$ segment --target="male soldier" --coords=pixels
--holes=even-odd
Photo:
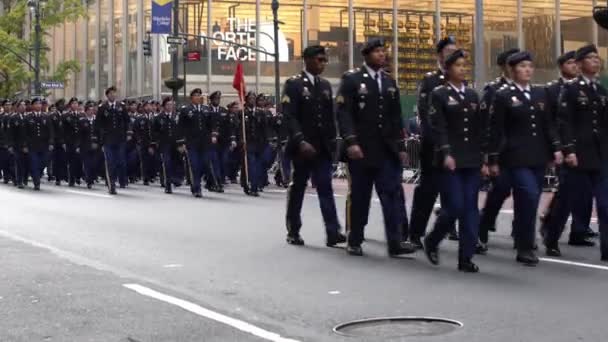
[[[557,168],[559,180],[558,190],[554,195],[549,204],[546,215],[542,218],[541,235],[546,236],[547,232],[547,227],[560,228],[560,232],[552,232],[551,236],[560,235],[570,215],[571,210],[568,204],[569,199],[572,195],[568,193],[568,189],[573,187],[567,185],[568,177],[565,177],[565,172],[562,166]],[[559,107],[559,96],[564,88],[566,83],[575,79],[578,75],[578,70],[575,51],[569,51],[558,58],[558,65],[560,69],[560,78],[556,81],[549,83],[547,87],[548,96],[551,101],[552,113],[556,121]],[[588,195],[587,206],[587,211],[588,215],[583,218],[577,216],[573,217],[570,235],[569,244],[576,246],[593,246],[596,244],[590,239],[596,235],[589,227],[593,207],[591,190],[583,184],[578,184],[577,188],[581,191],[585,191]],[[547,255],[556,257],[561,256],[561,252],[557,246],[547,246],[546,251]]]
[[[237,148],[237,144],[234,144],[234,148],[231,148],[225,151],[223,159],[224,163],[224,168],[226,171],[226,175],[232,184],[238,184],[237,175],[240,168],[242,156],[242,149]],[[228,105],[228,116],[230,123],[230,130],[233,132],[235,141],[239,141],[242,134],[242,130],[240,127],[241,118],[240,116],[239,103],[235,101]]]
[[[361,256],[363,252],[361,246],[364,236],[364,228],[367,223],[373,186],[375,186],[383,211],[386,236],[389,256],[396,256],[415,252],[416,248],[408,243],[401,243],[400,223],[402,219],[400,212],[400,191],[401,181],[400,166],[406,159],[399,93],[395,80],[384,74],[381,68],[386,64],[386,54],[383,40],[372,40],[366,44],[362,51],[366,63],[359,69],[348,72],[344,75],[336,98],[339,127],[346,151],[342,161],[348,162],[349,180],[349,192],[347,200],[346,221],[348,236],[347,254]]]
[[[62,181],[68,181],[68,174],[67,153],[64,141],[63,116],[63,112],[66,106],[64,99],[60,99],[53,104],[55,105],[48,108],[48,114],[45,108],[47,108],[46,101],[42,102],[42,106],[41,111],[48,115],[52,123],[56,147],[53,151],[49,153],[48,160],[48,166],[47,173],[49,181],[55,180],[55,186],[60,186]]]
[[[284,114],[280,112],[277,112],[272,123],[273,124],[273,128],[277,133],[277,158],[276,158],[278,166],[275,175],[275,181],[277,186],[288,188],[291,181],[291,165],[292,161],[290,156],[286,152],[289,136],[288,127],[285,121]]]
[[[79,111],[79,104],[77,98],[73,97],[68,101],[68,109],[63,112],[61,119],[61,126],[63,134],[62,148],[66,154],[68,181],[70,187],[73,187],[76,183],[80,184],[80,180],[82,177],[82,162],[80,152],[80,145],[78,141],[80,137],[79,130],[80,129],[79,120],[82,115]]]
[[[496,231],[495,222],[501,208],[505,200],[510,196],[511,192],[510,182],[505,174],[501,174],[491,179],[492,186],[488,192],[485,201],[484,208],[481,213],[479,232],[479,242],[476,248],[477,254],[486,254],[488,250],[487,244],[489,236],[489,231]],[[507,64],[507,60],[510,56],[520,52],[516,47],[503,52],[497,56],[497,64],[502,71],[502,75],[494,81],[489,83],[485,86],[480,105],[480,112],[483,122],[483,126],[489,127],[489,119],[490,115],[489,111],[494,101],[496,92],[505,86],[512,84],[510,70]],[[488,128],[485,135],[490,133]],[[487,137],[484,141],[490,141]]]
[[[84,178],[88,189],[91,189],[96,179],[103,162],[103,158],[98,141],[95,119],[95,104],[91,102],[85,103],[85,115],[79,117],[78,124],[79,129],[78,132],[78,144],[83,164]]]
[[[153,106],[154,106],[153,101],[149,100],[144,104],[142,113],[137,118],[134,124],[133,129],[139,152],[140,165],[141,171],[141,176],[143,180],[143,184],[147,186],[156,176],[156,151],[155,146],[152,145],[152,125],[154,117]]]
[[[13,155],[15,174],[14,185],[21,189],[26,185],[29,172],[29,157],[26,149],[24,151],[25,141],[24,131],[22,128],[25,123],[26,110],[29,105],[28,100],[19,100],[14,103],[16,109],[9,119],[8,128],[9,150]]]
[[[219,179],[222,184],[226,184],[226,179],[231,174],[230,155],[235,149],[237,145],[236,143],[238,130],[238,114],[229,108],[234,104],[230,103],[228,108],[224,109],[219,118],[219,152],[218,156],[220,163],[220,170]]]
[[[223,121],[225,121],[228,116],[227,109],[221,106],[220,105],[222,92],[216,91],[209,95],[210,102],[208,109],[210,113],[210,120],[216,126],[213,128],[217,129],[218,135],[215,143],[212,143],[209,147],[208,162],[206,168],[209,169],[207,183],[209,188],[217,192],[224,192],[223,186],[224,182],[224,178],[221,163],[220,152],[223,146],[231,146],[234,141],[234,135],[229,132],[220,131]],[[227,134],[227,136],[222,135]]]
[[[106,177],[108,188],[110,194],[116,194],[116,181],[119,181],[120,188],[125,188],[127,184],[126,155],[126,141],[130,123],[130,119],[126,110],[122,104],[116,101],[116,88],[113,86],[106,89],[105,94],[108,100],[99,106],[96,118],[96,122],[99,128],[99,140],[102,145],[105,159]]]
[[[266,94],[258,94],[256,101],[256,106],[257,110],[263,112],[263,116],[265,117],[266,140],[262,149],[260,177],[260,187],[259,191],[262,192],[265,187],[269,185],[268,172],[272,166],[274,160],[274,156],[277,143],[277,133],[274,129],[273,124],[274,118],[273,114],[270,110],[272,106]]]
[[[25,138],[21,147],[22,151],[29,155],[30,171],[34,186],[34,190],[39,191],[41,177],[46,164],[49,153],[53,151],[55,142],[54,141],[53,124],[48,114],[43,112],[42,113],[41,98],[34,98],[32,101],[32,112],[28,113],[21,128],[23,129],[23,134]]]
[[[126,154],[127,158],[127,175],[130,183],[135,183],[141,175],[141,170],[139,156],[136,139],[135,140],[133,127],[138,116],[138,103],[132,99],[126,100],[128,113],[130,120],[129,130],[127,132]]]
[[[597,48],[592,43],[577,50],[575,57],[581,75],[565,85],[560,98],[559,110],[557,111],[560,133],[564,147],[565,163],[564,172],[565,182],[568,188],[569,204],[572,211],[573,221],[584,222],[588,212],[588,199],[590,194],[595,198],[600,230],[600,236],[601,258],[603,262],[608,260],[608,120],[605,116],[608,106],[607,99],[608,93],[604,87],[597,81],[596,77],[600,70],[601,63]],[[562,227],[557,226],[557,220],[549,220],[545,226],[547,233],[544,240],[548,252],[555,251],[554,255],[559,255],[558,242]],[[591,192],[586,187],[580,188],[584,184],[588,185]]]
[[[166,97],[162,102],[163,111],[154,118],[152,131],[153,137],[153,144],[158,147],[161,160],[165,193],[172,194],[172,184],[177,183],[176,168],[178,163],[176,153],[184,154],[185,150],[182,136],[179,132],[178,123],[178,117],[175,110],[175,103],[172,97]]]
[[[445,58],[457,50],[456,42],[450,37],[446,37],[438,42],[436,48],[437,54],[438,70],[425,75],[419,86],[417,105],[419,118],[420,118],[422,135],[422,146],[420,154],[421,163],[420,170],[421,174],[420,181],[414,190],[410,224],[410,241],[418,247],[416,248],[422,248],[421,237],[425,235],[426,227],[430,216],[439,193],[438,168],[434,167],[433,163],[434,153],[434,144],[431,137],[431,131],[428,113],[429,108],[430,94],[434,88],[445,83],[445,69],[444,62]],[[454,229],[450,236],[450,240],[458,239]]]
[[[267,144],[267,121],[264,111],[260,110],[256,107],[256,93],[249,91],[245,97],[244,122],[240,122],[244,127],[244,136],[241,136],[240,144],[243,146],[243,160],[241,174],[241,183],[245,193],[251,196],[258,197],[262,186],[260,181],[262,178],[261,174],[263,169],[262,160],[262,156],[264,149]]]
[[[4,111],[4,108],[8,102],[7,100],[1,100],[0,103],[0,171],[2,174],[4,184],[8,184],[13,176],[10,167],[10,160],[8,132],[8,124],[11,113]]]
[[[293,180],[288,189],[286,218],[287,234],[287,243],[294,245],[303,245],[304,241],[300,235],[300,229],[302,225],[301,212],[305,192],[310,176],[314,179],[327,235],[326,245],[332,247],[339,243],[346,242],[346,237],[340,232],[341,228],[337,215],[332,186],[332,155],[335,150],[336,138],[335,115],[334,116],[332,89],[330,83],[320,76],[324,70],[327,63],[325,48],[321,46],[308,46],[303,53],[306,68],[299,74],[286,81],[282,101],[285,124],[288,130],[289,141],[286,148],[286,154],[294,161]]]

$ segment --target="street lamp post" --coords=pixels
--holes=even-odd
[[[34,95],[41,95],[40,69],[41,69],[40,64],[41,38],[41,23],[40,25],[41,11],[46,3],[46,0],[28,0],[27,4],[31,12],[33,13],[35,22],[34,25],[35,30],[34,35]]]
[[[275,103],[278,112],[280,103],[280,67],[279,56],[278,33],[280,21],[278,19],[278,12],[279,4],[278,0],[272,0],[271,7],[273,15],[274,33],[274,56],[275,62],[274,66],[275,72]]]

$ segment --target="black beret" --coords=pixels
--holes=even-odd
[[[232,108],[239,105],[240,104],[236,101],[232,101],[234,102],[229,103],[227,107],[230,108]]]
[[[440,40],[436,45],[436,49],[437,53],[441,53],[444,48],[448,45],[452,44],[456,44],[456,42],[455,40],[451,35]]]
[[[458,49],[447,57],[444,63],[446,64],[444,65],[448,68],[453,64],[460,58],[466,58],[466,54],[464,50],[460,49]]]
[[[575,59],[576,55],[576,52],[574,51],[569,51],[558,57],[557,62],[560,66],[564,64],[569,60],[571,59]]]
[[[254,97],[254,98],[256,97],[256,93],[254,91],[250,91],[246,94],[245,99],[248,99],[250,97]]]
[[[41,103],[41,98],[37,97],[35,97],[31,99],[31,103],[32,105],[37,103]]]
[[[155,103],[155,101],[151,99],[148,100],[144,103],[147,105],[154,105]]]
[[[256,100],[265,100],[266,98],[266,94],[261,93],[257,95]]]
[[[576,61],[580,61],[584,59],[588,54],[593,53],[598,53],[598,51],[595,45],[594,44],[590,44],[579,48],[576,52],[575,57]]]
[[[325,54],[326,52],[325,47],[324,47],[320,45],[313,45],[306,47],[303,52],[302,55],[303,58],[311,58],[316,56],[320,54]]]
[[[362,55],[366,56],[367,55],[377,48],[381,48],[385,47],[384,40],[380,39],[373,39],[369,41],[365,44],[365,45],[361,51]]]
[[[507,60],[509,57],[510,56],[521,51],[517,48],[512,48],[514,49],[511,49],[504,51],[497,56],[497,62],[496,62],[498,66],[504,66],[507,64]]]
[[[202,90],[200,88],[196,88],[194,89],[190,92],[190,96],[192,97],[194,96],[198,96],[202,95]]]
[[[168,102],[173,101],[173,98],[170,96],[166,97],[165,97],[162,102],[162,106],[164,107]]]
[[[521,51],[519,52],[511,55],[507,60],[508,65],[512,67],[524,61],[533,61],[532,54],[527,51]]]
[[[115,86],[111,86],[105,90],[105,95],[107,96],[111,91],[116,92],[117,90]]]
[[[0,101],[0,106],[3,106],[5,105],[10,101],[3,99],[1,100]]]
[[[49,103],[48,102],[47,99],[43,98],[42,97],[41,102],[44,106],[45,105]]]
[[[85,104],[85,109],[93,108],[97,106],[96,105],[95,103],[91,101],[87,101]]]
[[[74,97],[73,97],[68,101],[68,105],[70,105],[74,102],[79,102],[78,98]]]
[[[124,102],[128,103],[126,104],[129,105],[129,106],[137,104],[137,101],[133,99],[128,99]]]
[[[26,105],[30,105],[32,103],[28,100],[25,99],[21,100],[16,100],[14,103],[14,105],[18,105],[17,106],[22,104],[28,106]]]
[[[209,99],[212,99],[216,97],[221,97],[222,95],[221,91],[215,91],[211,93],[209,97],[211,98]]]

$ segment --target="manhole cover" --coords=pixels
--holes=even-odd
[[[380,317],[347,322],[339,325],[334,328],[334,332],[340,335],[352,337],[378,337],[387,338],[410,337],[433,336],[444,335],[449,333],[462,327],[462,323],[457,321],[448,319],[431,317]]]

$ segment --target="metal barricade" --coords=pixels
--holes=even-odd
[[[403,182],[410,184],[416,184],[420,177],[420,159],[421,143],[420,138],[416,136],[406,139],[405,144],[405,148],[409,158],[408,163],[403,171]]]

